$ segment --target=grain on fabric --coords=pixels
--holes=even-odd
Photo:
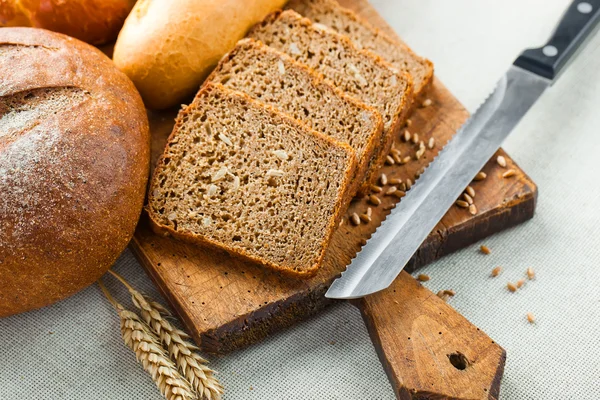
[[[517,288],[521,288],[525,283],[525,279],[521,279],[519,280],[518,280],[516,284]]]
[[[426,274],[420,274],[417,276],[417,280],[421,282],[425,282],[430,280],[430,276]]]
[[[535,322],[535,316],[531,313],[527,313],[527,318],[528,322],[532,324],[533,323]]]
[[[507,288],[510,292],[514,292],[513,293],[517,291],[517,287],[514,283],[510,282],[508,282],[507,284]]]
[[[481,245],[480,248],[480,250],[482,253],[487,255],[491,253],[491,250],[489,249],[490,248],[484,245]]]
[[[498,266],[494,268],[491,273],[492,277],[496,277],[499,276],[502,270],[502,267]]]
[[[535,278],[535,274],[534,270],[530,267],[529,267],[526,272],[528,279],[531,280]]]

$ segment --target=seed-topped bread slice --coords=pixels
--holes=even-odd
[[[235,255],[296,276],[311,276],[321,264],[330,239],[350,199],[349,190],[356,167],[356,159],[350,147],[309,129],[304,125],[270,107],[253,100],[248,95],[208,82],[198,93],[193,102],[179,113],[176,124],[152,178],[147,208],[153,228],[160,233],[169,234],[186,241],[214,246]]]
[[[234,49],[223,58],[209,77],[208,81],[220,83],[229,88],[243,92],[255,99],[279,109],[317,131],[342,142],[348,143],[356,153],[358,160],[358,169],[355,179],[357,186],[362,186],[360,193],[364,193],[377,177],[376,171],[369,171],[369,165],[382,139],[383,131],[383,123],[380,114],[374,109],[347,96],[324,81],[323,77],[304,65],[294,61],[287,55],[252,39],[242,39]]]
[[[335,0],[291,0],[286,7],[294,10],[316,23],[321,24],[341,34],[348,36],[358,48],[367,49],[380,56],[385,60],[400,70],[410,73],[413,79],[415,96],[421,95],[432,81],[433,75],[433,64],[428,60],[417,55],[405,44],[389,36],[373,26],[352,11],[343,7]]]
[[[254,26],[247,35],[289,55],[297,61],[305,64],[320,73],[334,86],[360,101],[378,110],[383,117],[384,125],[384,138],[378,151],[378,158],[372,161],[370,168],[376,171],[382,165],[391,148],[395,135],[401,128],[411,104],[412,94],[412,80],[409,74],[399,71],[371,52],[356,48],[348,38],[331,30],[313,26],[310,20],[301,16],[292,10],[274,12],[266,17],[264,21]]]

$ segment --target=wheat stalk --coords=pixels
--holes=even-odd
[[[214,371],[205,365],[208,361],[196,352],[200,349],[189,341],[190,337],[187,333],[173,326],[166,318],[172,315],[161,305],[147,298],[135,289],[121,276],[110,269],[109,272],[123,284],[131,294],[134,305],[139,308],[142,318],[167,348],[171,357],[175,362],[183,375],[190,383],[192,388],[200,397],[209,400],[219,400],[223,392],[223,388],[214,375]]]
[[[121,332],[124,341],[127,346],[134,351],[137,360],[150,375],[164,397],[168,400],[193,400],[197,399],[189,383],[182,377],[174,363],[169,359],[164,349],[160,344],[158,338],[150,331],[148,327],[140,318],[137,314],[127,310],[113,298],[100,279],[97,283],[106,297],[116,310],[120,318]]]

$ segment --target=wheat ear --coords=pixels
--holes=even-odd
[[[168,357],[164,349],[160,344],[157,337],[151,332],[148,327],[140,318],[137,314],[127,310],[113,298],[100,279],[97,283],[106,297],[116,310],[120,318],[121,332],[124,341],[127,346],[134,351],[137,360],[143,367],[145,371],[149,373],[159,389],[162,395],[168,400],[193,400],[197,399],[189,383],[181,375],[174,364]]]
[[[152,301],[133,288],[123,277],[109,269],[109,272],[123,284],[131,294],[134,305],[139,308],[142,318],[167,348],[172,358],[175,362],[183,375],[190,383],[193,390],[202,398],[209,400],[219,400],[223,392],[223,387],[214,375],[214,371],[205,365],[208,361],[196,352],[200,349],[189,341],[190,337],[187,333],[173,326],[167,319],[171,314],[161,305]]]

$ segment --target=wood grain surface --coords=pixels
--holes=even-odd
[[[380,196],[382,204],[377,207],[368,204],[365,198],[355,200],[343,222],[335,234],[322,267],[316,276],[307,280],[294,280],[249,263],[232,258],[228,254],[154,235],[143,216],[130,247],[154,281],[185,323],[202,349],[209,352],[224,353],[250,344],[317,312],[329,303],[323,295],[333,279],[339,275],[389,212],[388,208],[400,199],[393,196]],[[491,160],[483,170],[489,175],[485,180],[473,183],[478,214],[473,216],[467,210],[454,207],[448,212],[407,266],[409,271],[493,233],[531,218],[534,212],[537,190],[534,183],[500,150],[517,174],[508,180],[500,177],[505,170]],[[428,150],[421,160],[402,165],[386,166],[382,171],[390,178],[415,180],[415,174],[427,165],[467,118],[468,113],[439,81],[435,80],[429,93],[433,105],[415,110],[410,129],[426,141],[433,136],[436,142],[434,150]],[[176,110],[149,114],[153,136],[152,147],[153,161],[159,156],[171,131]],[[389,30],[366,0],[355,0],[342,2],[381,27]],[[372,223],[353,226],[347,218],[354,212],[363,213],[372,206]],[[396,145],[404,155],[414,155],[415,147],[397,138]],[[369,303],[365,303],[365,311],[369,313]]]
[[[506,355],[505,351],[477,327],[473,325],[440,298],[417,282],[407,273],[403,272],[388,289],[354,302],[360,309],[374,345],[398,399],[498,399]]]

